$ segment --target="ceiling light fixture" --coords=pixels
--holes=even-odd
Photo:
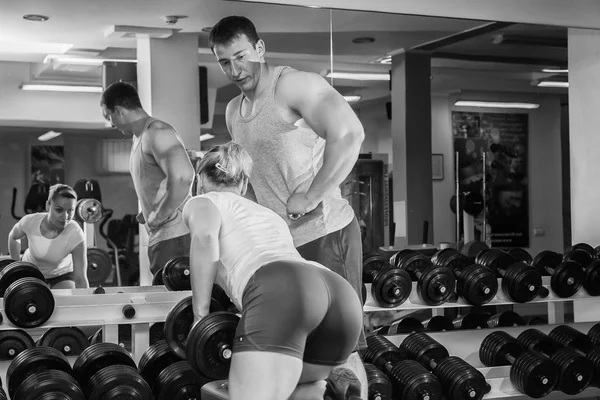
[[[542,80],[537,83],[538,88],[539,87],[544,87],[563,88],[568,88],[569,86],[569,82],[557,81],[547,81],[549,80],[544,81]]]
[[[62,135],[62,133],[60,132],[50,131],[48,132],[43,134],[38,137],[38,140],[41,141],[47,141]]]
[[[37,22],[44,22],[48,20],[49,18],[48,16],[36,14],[25,14],[24,16],[23,14],[23,19],[30,21]]]
[[[568,73],[569,71],[568,69],[552,68],[546,68],[541,70],[543,71],[541,72],[550,73]]]
[[[91,93],[102,93],[103,89],[101,86],[94,86],[72,85],[41,84],[22,84],[18,87],[22,90],[31,91],[49,91],[68,92]]]
[[[114,62],[133,63],[137,63],[137,60],[133,59],[121,59],[99,58],[87,58],[65,55],[49,54],[44,58],[43,63],[46,64],[52,62],[58,62],[66,64],[79,65],[97,65],[99,66],[103,64],[103,62]]]
[[[455,106],[464,107],[472,107],[495,108],[505,108],[528,109],[535,109],[539,108],[539,104],[534,103],[518,102],[482,101],[475,101],[459,100],[454,103]]]
[[[207,140],[213,139],[215,136],[209,133],[205,133],[205,134],[200,135],[200,140],[201,142]]]
[[[363,96],[355,95],[350,95],[348,96],[343,96],[345,100],[349,103],[355,102],[359,101],[362,97]]]
[[[390,77],[389,73],[379,73],[357,72],[328,72],[325,77],[327,78],[340,79],[352,80],[367,81],[389,81]]]

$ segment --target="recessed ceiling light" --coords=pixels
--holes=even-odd
[[[542,69],[542,72],[549,73],[568,73],[569,71],[568,69],[564,68],[546,68]]]
[[[203,31],[201,32],[205,32],[207,33],[211,32],[211,31],[213,27],[205,27],[201,29]]]
[[[376,40],[374,38],[370,37],[360,37],[353,39],[353,43],[360,44],[372,43]]]
[[[44,22],[48,20],[49,18],[48,16],[36,14],[27,14],[23,16],[23,19],[30,21],[40,22]]]

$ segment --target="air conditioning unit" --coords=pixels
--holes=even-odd
[[[102,175],[113,174],[129,174],[129,164],[132,141],[130,140],[112,139],[104,139],[100,141],[99,145],[96,149],[96,165],[97,173]]]

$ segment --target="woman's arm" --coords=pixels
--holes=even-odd
[[[21,241],[26,235],[21,226],[21,221],[18,221],[13,227],[10,232],[8,236],[8,244],[9,252],[11,259],[19,261],[21,258],[20,251],[21,253]]]
[[[72,252],[73,268],[73,272],[76,288],[89,288],[89,283],[87,277],[87,253],[86,244],[84,240],[74,248]]]
[[[209,314],[213,286],[220,261],[219,244],[219,235],[221,224],[221,216],[219,210],[209,199],[198,197],[189,201],[183,209],[183,219],[190,231],[191,237],[190,260],[190,275],[192,291],[192,297],[194,320],[197,321]]]

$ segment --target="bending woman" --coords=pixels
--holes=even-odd
[[[230,143],[214,148],[203,157],[198,166],[198,195],[189,200],[183,210],[184,221],[191,231],[191,276],[194,316],[197,321],[208,315],[213,283],[221,284],[242,315],[235,335],[228,387],[230,400],[270,400],[303,399],[360,400],[360,383],[350,370],[335,367],[344,364],[356,345],[362,325],[362,306],[353,288],[345,279],[321,265],[304,259],[298,254],[286,222],[271,210],[244,198],[252,163],[248,153],[238,145]]]
[[[20,261],[21,239],[27,237],[28,247],[23,254],[22,261],[27,261],[36,265],[43,274],[51,288],[63,289],[67,288],[89,288],[86,272],[87,268],[87,253],[84,233],[79,225],[73,218],[77,201],[77,195],[70,186],[61,184],[51,186],[46,206],[47,212],[35,213],[26,215],[13,226],[8,238],[8,245],[11,258]]]

